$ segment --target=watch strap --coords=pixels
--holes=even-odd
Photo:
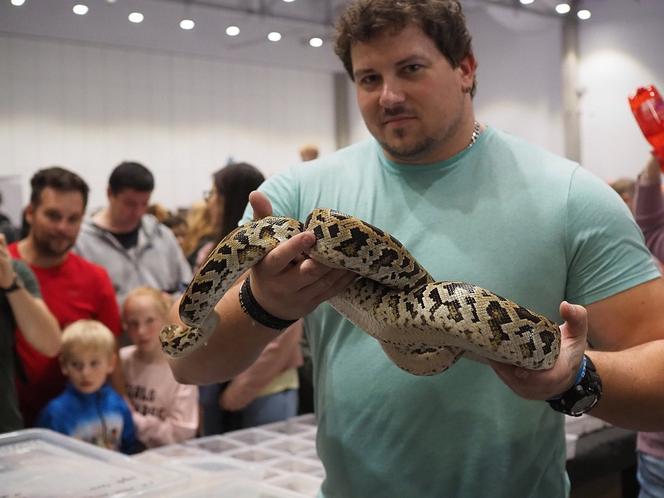
[[[244,313],[248,315],[254,321],[266,327],[277,330],[282,330],[288,327],[297,321],[297,319],[293,320],[284,319],[274,316],[263,308],[257,301],[253,295],[250,284],[250,279],[248,276],[240,288],[239,299],[240,305]]]
[[[584,354],[574,385],[569,389],[560,395],[547,400],[550,406],[555,410],[571,416],[578,417],[591,410],[601,398],[602,392],[602,384],[601,379],[590,357]]]
[[[14,277],[12,283],[7,287],[0,287],[0,291],[1,290],[6,294],[13,292],[21,288],[21,283],[17,274],[14,274]]]

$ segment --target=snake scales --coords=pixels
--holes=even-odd
[[[216,327],[218,319],[213,307],[237,279],[279,243],[306,229],[314,232],[317,241],[308,256],[329,266],[348,269],[360,275],[346,290],[328,301],[339,312],[378,341],[389,358],[400,368],[416,375],[431,375],[447,370],[463,353],[477,360],[491,359],[532,369],[546,369],[553,366],[560,350],[560,332],[558,326],[547,318],[480,287],[464,282],[436,281],[393,236],[356,218],[328,209],[315,209],[304,225],[298,221],[282,217],[267,217],[239,227],[220,242],[194,277],[184,294],[179,307],[179,316],[186,326],[172,325],[165,326],[160,335],[163,350],[173,357],[184,356],[205,343]]]

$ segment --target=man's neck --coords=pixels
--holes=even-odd
[[[138,229],[140,224],[130,229],[129,230],[125,227],[113,222],[113,219],[109,207],[105,207],[92,217],[93,223],[98,226],[105,230],[114,234],[123,234],[132,232]]]
[[[52,268],[63,264],[69,255],[69,251],[59,256],[52,256],[40,254],[36,248],[30,236],[29,237],[18,242],[18,251],[21,258],[30,265],[40,268]]]

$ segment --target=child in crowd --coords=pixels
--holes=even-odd
[[[48,403],[38,417],[37,426],[50,429],[96,445],[130,454],[138,449],[130,410],[123,398],[107,383],[108,376],[113,372],[117,358],[115,353],[116,341],[111,331],[100,322],[93,320],[79,320],[65,327],[62,336],[62,347],[59,359],[62,372],[68,379],[69,383],[62,394]]]
[[[167,314],[171,305],[170,298],[155,288],[141,287],[129,292],[123,304],[123,319],[126,331],[133,345],[124,347],[120,350],[121,362],[138,438],[148,448],[179,442],[194,437],[198,427],[198,390],[196,386],[180,384],[174,378],[160,345],[159,334],[162,327],[167,324]]]

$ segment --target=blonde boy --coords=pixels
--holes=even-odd
[[[64,392],[56,398],[50,401],[41,413],[37,422],[38,426],[47,428],[99,446],[132,454],[137,448],[134,426],[130,410],[123,398],[107,382],[108,376],[113,372],[117,360],[115,352],[115,339],[111,331],[102,323],[94,320],[79,320],[66,327],[63,332],[61,353],[59,359],[62,372],[70,380]]]

